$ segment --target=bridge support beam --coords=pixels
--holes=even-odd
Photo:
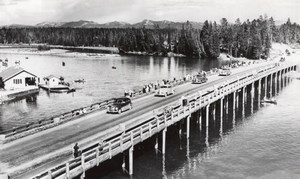
[[[264,92],[265,92],[264,97],[267,97],[267,80],[268,76],[265,77],[265,82],[264,89],[265,87]]]
[[[202,126],[202,108],[200,108],[199,111],[199,128],[201,132]]]
[[[270,85],[270,99],[273,95],[272,91],[273,93],[273,91],[272,87],[273,89],[273,74],[271,74]]]
[[[186,122],[187,127],[186,125],[187,129],[186,128],[187,131],[187,135],[186,136],[188,140],[190,136],[190,120],[191,116],[190,114],[187,118],[187,124]]]
[[[255,83],[254,81],[251,85],[251,115],[253,113],[254,103],[255,88]]]
[[[223,117],[223,111],[224,105],[223,107],[224,98],[223,96],[220,100],[220,120],[222,123]]]
[[[236,98],[236,91],[234,91],[233,94],[233,124],[235,124],[235,112]]]
[[[258,82],[258,108],[260,108],[261,94],[261,79],[259,79]]]
[[[226,116],[228,113],[228,107],[229,95],[227,95],[226,98],[226,104],[225,108],[226,112]]]
[[[275,96],[277,93],[277,75],[278,75],[276,71],[275,76],[275,84],[274,82],[275,88]]]
[[[216,103],[215,103],[213,104],[212,105],[213,115],[213,119],[215,123],[216,114],[215,116],[216,112]]]
[[[133,175],[133,152],[134,146],[132,145],[129,149],[129,175]]]
[[[166,144],[166,136],[167,128],[164,128],[162,134],[162,154],[165,154]]]
[[[209,106],[211,105],[207,105],[206,108],[206,127],[210,126],[209,125]]]
[[[242,116],[246,115],[245,114],[245,91],[246,87],[243,87],[242,90]]]

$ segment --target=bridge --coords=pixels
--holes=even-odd
[[[254,64],[247,67],[234,69],[232,75],[224,77],[215,75],[210,77],[207,83],[201,84],[197,84],[185,83],[175,88],[175,94],[165,98],[157,97],[153,94],[133,100],[133,109],[120,114],[108,114],[104,111],[99,111],[83,116],[78,119],[69,122],[47,130],[4,144],[0,145],[0,178],[8,178],[8,176],[15,178],[73,178],[79,176],[84,178],[86,171],[108,160],[121,153],[128,153],[128,163],[121,164],[130,176],[134,173],[133,164],[134,146],[158,134],[162,135],[161,141],[156,139],[155,149],[161,144],[160,152],[164,155],[166,150],[166,135],[168,127],[175,125],[181,122],[185,122],[186,137],[189,138],[190,132],[191,114],[197,114],[197,123],[207,131],[211,120],[215,120],[218,115],[220,119],[220,132],[222,132],[223,120],[224,115],[229,113],[229,104],[233,104],[231,113],[233,113],[233,122],[235,118],[236,108],[242,108],[242,116],[245,112],[245,101],[250,94],[251,110],[253,110],[254,97],[257,96],[258,102],[265,97],[271,97],[285,85],[290,82],[290,78],[286,78],[286,74],[299,69],[298,65],[295,61],[281,63],[273,61],[267,63]],[[80,157],[73,158],[72,148],[77,141],[82,152]],[[178,133],[182,133],[182,128],[180,128]]]

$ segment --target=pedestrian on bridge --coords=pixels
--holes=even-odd
[[[73,148],[73,152],[74,158],[76,158],[80,155],[78,143],[77,142]]]

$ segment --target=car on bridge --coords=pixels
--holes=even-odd
[[[201,84],[207,82],[208,79],[205,74],[202,74],[201,73],[197,74],[192,80],[192,83],[195,84]]]
[[[232,72],[228,69],[224,69],[219,72],[219,76],[229,76],[231,73]]]
[[[130,98],[126,97],[121,97],[123,98],[117,98],[112,104],[107,107],[107,113],[117,113],[119,114],[123,112],[124,111],[132,109],[132,103]]]
[[[158,90],[156,96],[162,96],[166,97],[167,96],[175,93],[175,91],[173,87],[174,86],[172,86],[168,84],[166,85],[162,85]]]

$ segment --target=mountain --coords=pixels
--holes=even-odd
[[[36,27],[59,27],[67,22],[44,22],[36,24]]]
[[[93,21],[89,21],[81,20],[79,21],[77,21],[67,22],[58,27],[62,27],[77,28],[94,28],[98,26],[99,24]]]
[[[188,24],[185,22],[176,22],[164,20],[162,21],[154,21],[145,19],[141,22],[131,25],[136,28],[141,28],[145,27],[146,28],[153,29],[157,27],[161,28],[162,29],[167,28],[178,29],[182,29],[182,26]],[[197,29],[201,29],[203,25],[203,23],[189,21],[190,24],[191,22],[192,27]]]
[[[104,28],[126,28],[131,27],[131,24],[125,22],[113,21],[114,22],[109,22],[104,24],[100,24],[99,27]]]
[[[42,22],[37,24],[33,26],[27,25],[15,24],[4,26],[1,27],[11,28],[38,27],[43,27],[47,28],[47,27],[68,28],[141,28],[154,29],[159,27],[161,29],[171,28],[172,29],[182,29],[182,26],[187,27],[187,22],[177,22],[165,20],[161,21],[157,21],[149,20],[146,19],[142,21],[134,24],[130,24],[125,22],[116,21],[100,24],[96,22],[83,20],[67,22]],[[203,23],[191,21],[187,21],[192,25],[193,28],[197,29],[201,29],[203,25]]]

